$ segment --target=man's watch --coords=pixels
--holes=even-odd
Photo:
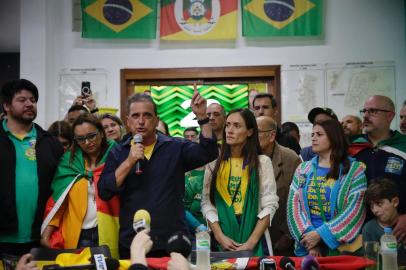
[[[208,123],[209,122],[209,118],[207,117],[203,119],[197,121],[199,125],[203,125]]]

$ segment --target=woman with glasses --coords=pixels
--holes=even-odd
[[[312,149],[317,155],[309,161],[304,162],[297,168],[291,184],[287,205],[287,218],[290,232],[295,241],[295,255],[302,256],[309,254],[315,256],[321,256],[338,255],[339,250],[344,251],[342,244],[348,244],[354,242],[350,250],[354,251],[362,241],[354,241],[358,237],[365,218],[364,196],[367,184],[363,163],[356,161],[347,155],[348,145],[342,126],[335,120],[326,120],[314,124],[312,135]]]
[[[52,183],[53,194],[47,203],[46,216],[41,229],[41,244],[47,247],[70,249],[97,246],[104,244],[108,244],[113,254],[118,254],[118,219],[119,203],[116,197],[106,202],[99,199],[97,191],[97,184],[104,167],[105,160],[110,150],[116,143],[106,139],[103,127],[98,119],[90,114],[83,114],[78,117],[73,124],[74,142],[70,150],[65,153],[61,160]]]
[[[125,134],[125,129],[123,124],[120,118],[114,115],[108,113],[101,115],[101,122],[105,132],[107,139],[113,140],[117,142],[120,142]]]
[[[252,112],[247,109],[238,109],[230,112],[227,116],[222,138],[222,145],[219,158],[207,166],[205,172],[202,201],[202,213],[209,222],[220,249],[229,251],[252,250],[255,256],[265,255],[261,240],[271,223],[272,218],[278,206],[278,198],[276,194],[276,186],[271,161],[266,155],[260,155],[261,152],[258,139],[258,130],[255,118]]]

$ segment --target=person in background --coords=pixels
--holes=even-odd
[[[33,83],[25,79],[19,79],[5,83],[0,92],[0,102],[7,117],[0,121],[0,215],[1,219],[0,226],[0,254],[6,253],[19,256],[28,252],[31,248],[39,246],[41,224],[46,203],[51,193],[51,182],[60,158],[63,153],[63,148],[56,138],[33,122],[37,115],[38,89]]]
[[[337,116],[332,109],[324,107],[314,107],[308,114],[308,121],[314,125],[314,123],[332,119],[338,121],[338,117]],[[303,161],[309,161],[317,154],[312,151],[312,146],[302,148],[300,155]]]
[[[262,153],[271,159],[275,177],[277,188],[277,194],[279,198],[279,207],[276,212],[269,230],[272,241],[274,253],[275,255],[292,256],[293,254],[293,240],[290,236],[286,218],[286,203],[292,178],[297,167],[301,162],[299,156],[292,150],[286,147],[279,145],[276,141],[276,133],[277,125],[274,119],[267,116],[261,116],[256,119],[258,127],[259,142],[261,147]]]
[[[314,123],[312,134],[312,147],[316,155],[312,160],[304,162],[297,168],[290,188],[287,205],[287,218],[290,232],[295,241],[295,256],[302,256],[309,255],[316,256],[329,256],[339,254],[339,245],[350,243],[356,239],[361,231],[365,216],[364,196],[367,185],[365,173],[365,165],[348,156],[348,143],[342,127],[338,121],[332,119]]]
[[[402,107],[400,111],[399,125],[400,131],[403,135],[406,135],[406,100],[405,100]]]
[[[66,116],[66,120],[70,125],[74,125],[73,124],[78,117],[83,114],[90,113],[88,109],[85,107],[81,105],[74,105],[70,107]]]
[[[341,123],[343,127],[345,135],[349,138],[353,137],[354,136],[362,134],[362,121],[359,117],[352,115],[347,115],[342,119]]]
[[[363,128],[364,134],[354,137],[350,146],[351,155],[366,165],[366,174],[369,185],[373,179],[380,177],[386,177],[398,184],[400,193],[400,200],[398,208],[400,214],[394,226],[393,234],[395,235],[399,242],[406,244],[406,157],[406,137],[395,130],[391,130],[390,126],[396,114],[394,103],[389,97],[378,95],[374,95],[367,98],[364,104],[364,108],[360,112],[363,117]],[[367,214],[367,220],[373,217],[369,211]]]
[[[199,133],[196,127],[189,127],[184,130],[183,135],[184,138],[193,142],[198,142],[198,139]]]
[[[121,207],[120,212],[120,258],[130,258],[130,245],[135,233],[133,229],[133,221],[134,213],[141,208],[147,210],[151,216],[151,237],[154,241],[154,245],[150,253],[151,256],[167,256],[166,247],[167,239],[177,231],[187,233],[183,200],[185,172],[189,171],[202,166],[215,159],[218,155],[217,146],[206,116],[206,100],[195,90],[191,104],[192,110],[197,117],[201,132],[198,144],[184,139],[165,136],[155,130],[158,123],[157,109],[156,105],[150,96],[143,94],[135,94],[128,99],[127,106],[128,117],[127,124],[133,136],[139,134],[144,138],[142,143],[134,143],[132,139],[121,142],[119,146],[113,148],[106,162],[106,166],[98,184],[98,191],[101,198],[107,200],[116,194],[120,196]],[[135,169],[138,161],[143,172],[137,173]]]
[[[78,117],[73,124],[74,142],[70,150],[64,154],[52,182],[53,195],[48,202],[46,216],[42,226],[42,235],[41,244],[46,247],[69,249],[98,246],[107,243],[113,255],[118,256],[118,222],[119,202],[117,196],[106,202],[99,199],[97,192],[97,184],[104,167],[105,160],[111,149],[116,145],[115,141],[107,140],[103,128],[99,119],[91,114],[85,114]]]
[[[398,185],[393,181],[384,177],[380,177],[373,180],[371,185],[368,186],[365,195],[365,202],[372,212],[375,218],[367,222],[364,226],[362,231],[363,241],[373,241],[380,242],[380,238],[384,233],[384,227],[392,227],[399,215],[397,208],[399,204],[399,198],[400,194]],[[398,265],[406,266],[406,249],[403,243],[398,243]]]
[[[207,111],[207,116],[209,119],[209,123],[216,137],[219,145],[221,143],[222,139],[223,131],[225,120],[226,113],[224,108],[221,104],[217,103],[213,103],[208,106]]]
[[[253,88],[249,90],[248,97],[249,108],[253,113],[254,111],[253,101],[256,95],[260,93],[254,88]]]
[[[171,136],[170,135],[168,124],[160,119],[159,120],[156,128],[157,130],[158,131],[167,136]]]
[[[120,142],[125,134],[125,128],[120,118],[114,115],[107,113],[105,113],[100,117],[102,125],[104,129],[107,139],[113,140],[117,142]]]
[[[301,150],[300,141],[300,133],[299,128],[295,123],[291,122],[286,122],[281,125],[280,136],[278,143],[281,145],[291,149],[292,150],[298,155],[300,155]]]
[[[278,198],[276,194],[276,185],[271,161],[269,157],[262,155],[258,138],[258,130],[254,114],[248,109],[239,109],[231,111],[227,116],[222,138],[223,140],[219,158],[215,161],[206,166],[204,180],[202,202],[201,201],[202,212],[208,223],[220,248],[227,251],[252,250],[255,256],[263,256],[265,252],[262,245],[262,240],[264,233],[269,237],[268,228],[278,207]],[[272,248],[267,241],[268,252]]]
[[[55,136],[62,145],[65,153],[68,149],[69,149],[72,144],[73,140],[73,134],[71,126],[66,122],[64,121],[56,121],[50,125],[48,129],[48,131],[51,135]]]

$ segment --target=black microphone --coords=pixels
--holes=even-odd
[[[166,249],[168,254],[173,253],[171,252],[176,252],[181,254],[186,258],[190,255],[192,248],[191,242],[190,240],[183,232],[179,231],[180,232],[177,232],[169,238],[167,243],[167,247]]]
[[[282,259],[280,261],[280,267],[284,270],[296,270],[295,266],[295,262],[291,259],[288,257],[282,257]]]
[[[302,260],[301,265],[302,270],[319,270],[320,268],[320,266],[317,260],[314,256],[308,255],[309,256],[305,256]]]
[[[137,134],[133,136],[133,139],[135,144],[140,143],[144,142],[143,141],[143,139],[142,135],[138,134]],[[140,160],[138,160],[135,165],[135,170],[136,168],[135,172],[138,176],[139,175],[142,173],[141,167]]]
[[[61,266],[57,264],[47,265],[42,268],[45,270],[99,270],[98,265],[97,267],[98,261],[94,263],[79,265],[65,266]],[[117,259],[111,258],[106,258],[105,261],[106,266],[107,270],[117,270],[119,266],[119,262]]]

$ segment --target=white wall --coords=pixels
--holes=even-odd
[[[175,42],[124,40],[95,40],[81,39],[80,34],[72,32],[72,1],[34,0],[21,0],[21,76],[31,80],[41,87],[39,115],[37,122],[46,126],[56,119],[58,112],[58,73],[63,68],[105,68],[108,72],[108,97],[111,106],[119,108],[120,69],[125,68],[192,67],[297,64],[395,60],[396,68],[397,105],[399,106],[406,98],[406,74],[405,9],[403,0],[326,0],[325,40],[320,41],[250,40],[239,37],[236,41],[214,42],[193,42],[189,43]]]

